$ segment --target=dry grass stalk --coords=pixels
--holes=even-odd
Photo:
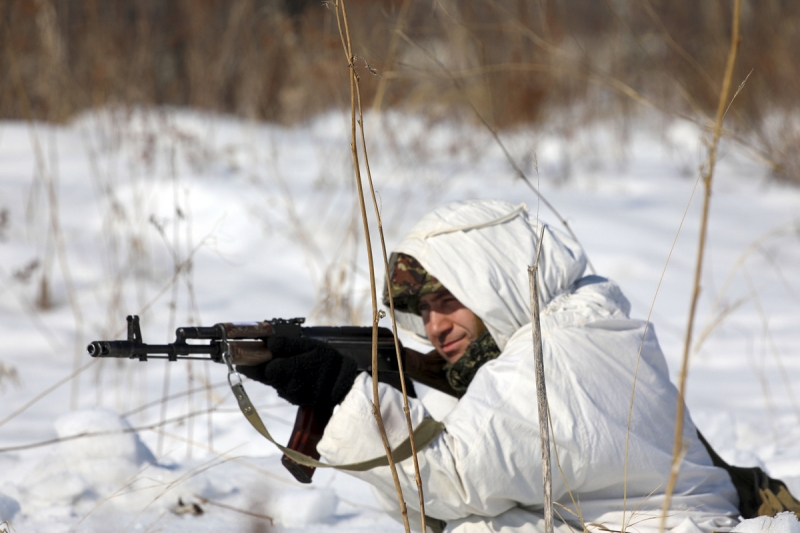
[[[351,151],[352,155],[366,247],[369,269],[372,309],[372,352],[373,412],[383,443],[396,489],[401,512],[406,531],[410,532],[407,507],[404,499],[392,453],[380,411],[380,407],[378,383],[378,373],[377,345],[379,316],[377,305],[377,296],[376,281],[369,228],[363,190],[357,144],[356,120],[357,102],[356,103],[358,78],[355,68],[355,58],[352,48],[348,19],[344,0],[336,0],[334,4],[340,36],[348,62],[350,77],[351,111]]]
[[[404,0],[398,17],[395,26],[395,30],[392,35],[385,62],[383,63],[382,70],[384,74],[380,79],[373,102],[372,111],[376,114],[381,108],[389,79],[386,74],[393,68],[399,42],[400,33],[403,29],[408,18],[410,9],[414,0]]]
[[[59,437],[42,441],[21,445],[0,448],[0,453],[4,453],[31,449],[53,445],[58,443],[86,438],[135,433],[147,430],[154,430],[171,424],[190,420],[198,416],[207,415],[209,411],[216,411],[229,397],[228,395],[220,400],[217,404],[211,407],[188,413],[162,421],[135,427],[131,427],[120,430],[113,430],[93,432],[87,432],[75,435],[64,437]],[[185,439],[181,439],[188,443],[193,443],[193,440]]]
[[[530,291],[533,345],[536,370],[537,402],[540,434],[542,451],[543,489],[545,528],[545,533],[553,533],[553,511],[550,448],[549,409],[547,400],[543,358],[543,353],[539,307],[538,266],[545,226],[542,224],[537,247],[537,255],[534,265],[528,268],[528,272]]]
[[[62,385],[73,380],[86,370],[95,365],[100,359],[94,359],[76,370],[75,370],[69,375],[63,378],[40,393],[0,421],[0,427],[21,414],[33,405],[57,389]]]
[[[218,460],[214,458],[201,464],[172,481],[164,484],[163,490],[156,496],[135,515],[122,531],[124,533],[130,529],[139,519],[145,512],[148,508],[166,494],[171,489],[187,480],[200,474],[210,469],[221,465],[234,459],[233,458],[222,458]]]
[[[9,382],[13,385],[18,387],[20,384],[19,376],[18,372],[16,368],[6,363],[0,362],[0,393],[5,392],[5,383]]]
[[[768,342],[771,352],[776,362],[789,399],[789,401],[800,423],[800,407],[795,396],[792,384],[782,358],[781,353],[773,336],[769,327],[769,320],[765,309],[762,304],[754,283],[746,267],[744,270],[744,276],[750,290],[753,300],[761,321],[763,334]]]
[[[393,297],[390,290],[388,294],[390,316],[399,371],[404,412],[408,430],[419,500],[421,523],[421,528],[423,532],[427,531],[424,497],[424,493],[417,454],[417,450],[410,413],[401,350],[399,341]],[[365,137],[360,85],[357,78],[356,89],[361,144],[364,155],[364,163],[376,219],[387,284],[389,283],[389,263],[383,228],[383,223],[371,174]],[[412,0],[406,0],[403,5],[397,25],[398,30],[393,37],[393,45],[396,46],[397,39],[402,23],[405,19]],[[380,107],[380,100],[382,96],[381,87],[386,88],[382,77],[378,92],[375,98],[373,109],[377,111]]]
[[[0,427],[12,420],[46,397],[51,393],[66,383],[70,382],[79,376],[85,371],[104,361],[103,359],[93,359],[87,363],[42,391],[27,402],[1,420],[0,421]],[[181,274],[187,267],[194,255],[204,244],[211,234],[209,234],[199,241],[187,255],[186,259],[181,262],[176,269],[172,277],[136,314],[141,316],[145,315],[178,280]],[[123,334],[124,329],[119,329],[110,336],[113,337],[118,337]]]
[[[639,367],[644,343],[651,321],[652,315],[658,295],[678,239],[700,180],[700,175],[698,175],[687,203],[660,276],[648,313],[637,354],[636,365],[634,371],[626,430],[625,445],[623,483],[623,502],[622,533],[624,533],[630,524],[626,519],[627,507],[627,475],[631,425]]]
[[[274,519],[269,516],[242,509],[209,499],[195,493],[194,497],[198,499],[201,503],[218,507],[242,514],[256,518],[261,520],[265,520],[269,521],[270,525],[274,525]]]
[[[193,262],[191,221],[188,198],[183,206],[180,200],[179,193],[178,179],[175,167],[176,148],[174,144],[170,152],[170,174],[173,196],[173,211],[175,215],[172,221],[172,240],[168,238],[163,224],[151,216],[150,221],[162,239],[173,262],[173,279],[177,281],[171,285],[172,292],[171,299],[168,304],[169,316],[167,327],[167,337],[174,331],[178,307],[178,301],[180,285],[178,281],[182,278],[187,289],[189,313],[188,320],[190,324],[199,322],[194,287],[192,279],[192,268]],[[165,364],[164,369],[162,391],[161,416],[162,423],[166,418],[168,407],[171,368],[171,364]],[[187,390],[192,391],[195,377],[191,361],[188,361],[186,374],[188,382]],[[188,442],[193,442],[192,435],[194,428],[194,419],[190,417],[186,427]],[[185,224],[186,258],[181,260],[182,247],[181,224]],[[159,434],[157,449],[159,456],[163,451],[163,435]],[[187,409],[192,410],[193,397],[190,393],[187,398]],[[187,458],[191,458],[192,448],[190,445],[187,449]]]
[[[228,385],[227,381],[221,381],[216,383],[210,383],[188,390],[173,394],[166,399],[170,400],[185,397],[190,394],[207,390],[221,389],[224,391]],[[163,398],[140,405],[126,412],[120,414],[121,417],[126,418],[130,417],[135,414],[140,413],[149,409],[152,407],[159,406],[164,400]],[[215,399],[219,399],[218,394]]]
[[[161,401],[160,419],[163,423],[167,418],[168,403],[170,396],[169,392],[170,382],[171,364],[168,363],[164,365]],[[156,448],[156,452],[159,456],[163,454],[164,441],[163,434],[159,434]]]
[[[28,317],[33,325],[39,332],[49,345],[54,355],[60,355],[64,353],[64,348],[58,340],[53,332],[45,323],[40,315],[40,311],[16,291],[11,290],[11,285],[6,285],[3,289],[13,293],[17,299],[19,306]],[[0,277],[4,278],[8,278],[4,270],[0,266]],[[14,277],[18,278],[15,272]],[[24,283],[24,280],[18,280]]]
[[[556,502],[557,505],[565,509],[576,517],[581,525],[584,533],[588,533],[589,531],[583,517],[579,502],[575,496],[572,490],[561,465],[558,450],[558,444],[554,433],[551,413],[548,405],[547,415],[548,419],[548,423],[550,430],[550,436],[552,440],[552,445],[557,467],[570,497],[572,503],[575,510],[574,512],[566,508],[563,504]],[[566,521],[554,508],[554,512],[556,512],[561,520],[566,523]]]
[[[167,433],[162,428],[149,428],[158,433],[162,432],[171,439],[184,442],[197,447],[203,448],[212,453],[219,462],[212,464],[213,459],[203,465],[211,465],[207,467],[198,467],[196,472],[191,471],[177,480],[169,483],[162,482],[151,479],[154,484],[123,492],[132,486],[134,482],[141,480],[143,474],[150,465],[146,466],[126,481],[116,490],[103,498],[76,523],[70,531],[71,533],[77,530],[79,525],[91,514],[108,501],[121,496],[140,490],[147,490],[162,486],[168,490],[183,481],[209,469],[230,462],[236,463],[273,480],[290,485],[294,488],[298,488],[295,481],[277,475],[270,471],[251,464],[240,457],[231,455],[236,448],[223,452],[219,452],[196,441],[187,443],[185,436]],[[216,506],[253,517],[260,521],[267,520],[272,524],[273,519],[269,516],[238,508],[209,500],[197,494],[193,496],[203,503]],[[160,516],[144,531],[151,531],[163,517],[166,512]],[[163,492],[152,500],[148,506],[163,496]],[[306,488],[313,491],[313,487],[300,486]],[[256,522],[256,524],[263,524],[263,522]],[[264,531],[263,527],[258,531]]]
[[[66,247],[60,221],[58,197],[55,183],[56,179],[45,161],[43,150],[34,126],[34,117],[27,91],[20,72],[16,55],[12,47],[8,46],[6,50],[12,76],[29,128],[29,134],[34,153],[39,178],[42,182],[47,196],[50,219],[50,232],[56,246],[56,253],[75,323],[74,356],[73,375],[77,376],[77,371],[80,364],[80,358],[83,354],[83,329],[84,325],[83,316],[78,300],[66,252]],[[76,408],[80,384],[80,380],[71,381],[70,408]],[[8,25],[4,18],[3,24],[4,30],[9,30]],[[52,40],[45,37],[42,39],[48,42]],[[41,287],[47,287],[46,280]]]
[[[83,517],[75,523],[68,533],[73,533],[78,530],[79,526],[93,513],[107,502],[127,493],[133,492],[133,490],[125,491],[130,488],[151,465],[150,463],[146,463],[143,467],[132,476],[125,481],[116,489],[98,500],[98,501],[90,510],[85,513]]]
[[[673,492],[676,484],[681,462],[686,448],[683,442],[684,404],[689,358],[691,352],[693,327],[697,304],[699,299],[703,261],[707,231],[712,179],[717,156],[717,150],[722,130],[722,124],[726,111],[729,106],[728,97],[736,58],[740,43],[739,31],[741,8],[741,0],[736,0],[734,5],[730,48],[723,82],[719,97],[715,124],[709,150],[708,160],[703,174],[704,196],[699,243],[693,290],[684,345],[683,359],[679,376],[675,431],[672,466],[665,493],[660,526],[660,532],[664,531]]]
[[[404,412],[408,430],[419,500],[421,520],[421,531],[427,531],[423,488],[417,455],[417,450],[410,413],[402,357],[397,328],[393,297],[390,290],[388,291],[390,315],[400,378]],[[361,141],[370,192],[377,222],[378,231],[386,276],[387,287],[390,282],[389,277],[389,263],[383,228],[383,224],[371,174],[365,138],[361,98],[359,84],[356,85],[359,118],[358,122],[361,134]],[[377,362],[373,361],[373,368]]]
[[[744,265],[749,256],[771,240],[784,236],[793,234],[800,229],[798,222],[794,221],[782,225],[762,235],[749,244],[746,249],[742,252],[734,263],[717,294],[701,333],[694,343],[692,350],[695,354],[699,352],[703,344],[718,326],[722,324],[727,316],[733,311],[745,303],[745,299],[740,299],[729,305],[723,305],[723,299],[730,287],[737,273]],[[776,270],[788,293],[793,295],[793,290],[776,265],[772,265]]]
[[[85,371],[103,361],[102,359],[93,359],[70,374],[44,390],[13,412],[8,415],[0,421],[0,427],[18,416],[66,383],[70,382],[76,378]],[[171,279],[144,305],[135,314],[144,316],[156,303],[179,279],[180,275],[194,255],[204,244],[209,237],[209,234],[198,242],[187,255],[187,258],[181,263]],[[119,329],[110,337],[117,337],[123,334],[124,329]]]

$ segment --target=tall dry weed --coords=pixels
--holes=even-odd
[[[434,117],[466,117],[458,90],[413,47],[396,38],[399,30],[431,51],[460,79],[465,92],[495,128],[545,121],[574,110],[578,104],[583,111],[571,119],[578,122],[634,113],[643,102],[671,115],[688,115],[700,121],[714,113],[729,35],[730,2],[656,2],[572,0],[482,0],[467,3],[448,0],[353,0],[350,9],[356,60],[370,66],[381,77],[364,77],[360,86],[365,105],[419,111]],[[348,107],[347,93],[335,81],[340,73],[338,32],[333,11],[322,2],[261,0],[189,2],[185,0],[109,1],[6,0],[0,4],[4,27],[0,71],[8,74],[12,55],[17,59],[34,118],[61,121],[84,109],[111,104],[188,106],[286,123],[304,120],[327,109]],[[800,79],[800,5],[784,0],[747,1],[743,6],[741,31],[743,45],[733,79],[741,79],[753,69],[747,93],[740,96],[725,125],[735,136],[770,162],[779,178],[797,180],[800,167],[784,132],[790,123],[785,111],[797,112],[796,88]],[[8,75],[0,78],[0,118],[23,118],[20,95]]]

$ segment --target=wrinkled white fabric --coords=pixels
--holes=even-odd
[[[559,468],[553,453],[553,496],[558,514],[570,525],[648,533],[658,530],[664,489],[670,470],[677,392],[672,384],[652,326],[628,318],[629,304],[615,283],[596,276],[582,277],[586,259],[577,243],[546,226],[540,261],[543,312],[541,317],[546,383]],[[501,532],[530,533],[542,531],[542,478],[527,268],[535,261],[537,225],[523,213],[499,224],[479,225],[502,218],[516,208],[500,201],[471,201],[448,205],[423,218],[396,250],[413,256],[486,324],[503,353],[482,367],[454,409],[443,420],[446,430],[418,455],[424,490],[426,515],[447,521],[447,533]],[[687,412],[683,438],[688,446],[672,500],[667,527],[677,533],[697,533],[733,527],[737,523],[736,494],[726,471],[713,467]],[[372,413],[372,385],[369,376],[361,374],[331,420],[317,449],[330,463],[342,463],[362,460],[384,453]],[[380,384],[380,405],[390,442],[395,446],[408,436],[400,392]],[[353,475],[370,482],[381,495],[380,502],[397,510],[395,487],[388,466]],[[419,511],[412,460],[397,465],[401,483],[410,510]],[[411,415],[414,426],[428,415],[420,402],[411,399]],[[478,225],[478,228],[446,233],[442,228]],[[637,378],[632,412],[630,406],[635,373]],[[414,318],[406,315],[405,325],[413,327]],[[629,411],[631,430],[626,440]]]
[[[455,202],[440,208],[422,218],[394,251],[414,256],[427,271],[431,273],[463,304],[481,318],[495,341],[501,349],[515,331],[530,321],[529,285],[527,268],[535,263],[540,225],[528,218],[526,211],[502,201]],[[542,307],[557,295],[564,291],[583,275],[586,264],[586,258],[578,242],[546,225],[539,261],[539,280]],[[427,342],[420,316],[398,312],[398,324],[422,341]],[[477,226],[475,230],[446,232],[449,228]],[[517,215],[500,224],[495,223],[516,211]]]

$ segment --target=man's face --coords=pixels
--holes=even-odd
[[[439,354],[443,356],[449,363],[453,363],[463,356],[471,342],[477,340],[479,333],[479,322],[476,316],[450,293],[445,288],[436,292],[420,297],[419,311],[424,323],[427,336]]]

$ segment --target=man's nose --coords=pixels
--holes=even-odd
[[[432,333],[437,336],[449,332],[452,328],[452,322],[447,315],[436,311],[432,311],[429,316],[429,322]]]

